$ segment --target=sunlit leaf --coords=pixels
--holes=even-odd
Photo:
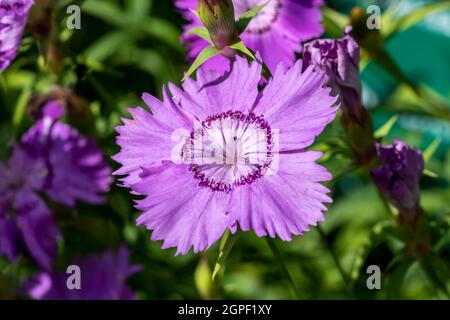
[[[426,4],[419,8],[414,10],[407,14],[397,17],[392,17],[392,13],[389,19],[383,19],[383,25],[381,31],[386,39],[390,38],[395,34],[403,31],[422,21],[427,17],[434,13],[448,9],[450,9],[450,1],[443,1],[439,2],[434,2]]]
[[[348,18],[343,14],[333,9],[326,6],[322,7],[323,22],[326,32],[330,37],[336,38],[340,38],[346,25],[349,23]]]
[[[239,232],[232,234],[228,231],[227,231],[222,238],[222,240],[219,255],[215,264],[212,276],[212,280],[214,281],[217,276],[222,269],[229,254],[236,241],[239,236]]]
[[[236,22],[239,33],[243,33],[253,18],[272,0],[270,0],[266,2],[251,9],[247,11],[238,18],[237,22]]]
[[[197,57],[184,76],[182,80],[183,81],[187,78],[191,76],[199,67],[209,59],[220,53],[220,52],[216,47],[212,46],[207,46],[209,47],[204,48],[201,52]]]
[[[209,43],[212,44],[212,40],[207,29],[204,27],[194,27],[189,30],[187,34],[189,34],[196,35],[205,40]]]
[[[248,56],[254,60],[256,60],[256,58],[252,52],[251,51],[251,50],[246,47],[242,41],[239,41],[229,46],[231,48],[239,51],[243,53]]]
[[[423,153],[423,155],[425,162],[428,162],[432,157],[439,147],[442,141],[440,138],[436,138],[427,148]]]
[[[388,135],[390,131],[397,121],[398,119],[398,115],[394,115],[382,126],[378,129],[376,131],[374,135],[375,135],[375,138],[382,138]]]
[[[194,274],[194,278],[197,289],[203,299],[211,299],[213,295],[213,291],[214,285],[212,278],[212,274],[207,257],[208,256],[203,256],[200,260]]]
[[[424,174],[426,176],[433,178],[438,178],[438,174],[428,169],[424,169],[423,175]]]

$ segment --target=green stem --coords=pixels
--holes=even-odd
[[[269,237],[266,237],[267,242],[274,256],[280,265],[288,281],[289,281],[292,288],[294,299],[299,300],[300,300],[299,293],[299,292],[295,283],[283,259],[280,251],[276,244],[274,239]]]
[[[228,229],[227,231],[223,238],[222,237],[222,241],[218,258],[213,270],[212,279],[214,281],[219,273],[223,267],[225,263],[225,261],[234,245],[240,234],[239,230],[235,233],[233,234],[232,235]]]
[[[341,264],[334,249],[328,239],[327,236],[322,229],[320,225],[317,226],[318,233],[319,233],[329,252],[341,276],[342,280],[342,281],[349,296],[353,297],[353,292],[349,284],[350,284],[350,279]]]

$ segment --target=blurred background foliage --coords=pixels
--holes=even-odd
[[[316,228],[288,243],[276,241],[303,299],[357,298],[374,299],[398,298],[411,299],[427,299],[448,298],[450,250],[450,72],[450,9],[422,10],[431,3],[440,4],[448,1],[412,1],[328,0],[324,15],[325,37],[339,37],[352,9],[377,4],[383,11],[382,33],[385,40],[383,45],[405,77],[427,93],[426,98],[420,97],[406,84],[399,81],[394,72],[374,61],[364,51],[361,66],[365,105],[370,111],[376,128],[382,128],[383,142],[398,138],[427,152],[427,174],[422,180],[422,204],[433,224],[442,226],[436,246],[445,262],[437,288],[417,262],[404,260],[399,267],[395,262],[401,243],[390,234],[388,214],[367,175],[353,166],[339,121],[330,126],[316,143],[315,148],[325,150],[324,163],[336,177],[330,184],[334,198],[320,231]],[[69,113],[67,120],[97,140],[106,155],[111,156],[117,152],[114,129],[127,114],[126,107],[143,105],[140,96],[143,91],[161,97],[161,86],[169,81],[178,84],[187,68],[184,49],[179,40],[183,21],[170,0],[99,0],[71,1],[59,0],[51,13],[34,10],[17,58],[9,70],[0,75],[0,160],[5,161],[9,156],[11,146],[32,123],[27,110],[30,97],[37,93],[46,94],[57,85],[70,88],[70,94],[77,97],[73,113]],[[63,269],[75,254],[100,253],[109,248],[116,248],[125,242],[132,252],[132,262],[143,265],[143,270],[132,277],[130,283],[141,299],[211,298],[288,299],[292,297],[283,273],[265,241],[250,233],[245,233],[238,239],[216,281],[211,283],[211,273],[219,251],[219,244],[201,255],[174,256],[175,250],[160,250],[160,242],[151,242],[149,231],[135,227],[136,211],[128,191],[114,186],[107,196],[107,203],[102,206],[79,204],[75,210],[58,205],[52,209],[64,234],[56,267]],[[23,258],[9,265],[4,258],[0,258],[0,298],[14,297],[20,282],[37,269],[33,264]],[[70,31],[66,27],[66,7],[71,4],[79,4],[82,10],[82,29]],[[377,264],[382,271],[382,290],[367,290],[367,266]]]

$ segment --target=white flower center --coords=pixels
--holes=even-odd
[[[271,129],[262,116],[257,116],[253,113],[247,114],[237,111],[230,111],[213,115],[202,122],[200,126],[192,131],[190,139],[185,145],[182,152],[184,162],[191,163],[190,170],[201,186],[208,187],[214,191],[221,191],[228,192],[237,186],[251,183],[264,174],[270,165],[272,158],[272,136]]]

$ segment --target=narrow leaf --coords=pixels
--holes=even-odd
[[[209,43],[212,44],[212,40],[207,29],[204,27],[195,27],[191,29],[190,29],[187,34],[191,35],[196,35],[205,40]]]
[[[151,0],[127,0],[126,5],[127,13],[134,19],[139,18],[137,19],[142,19],[149,15],[151,11],[151,9],[153,5],[153,1]]]
[[[396,298],[397,297],[401,287],[406,274],[414,262],[414,260],[407,257],[406,259],[397,263],[392,269],[387,281],[386,288],[388,299]]]
[[[391,37],[395,34],[403,31],[422,21],[424,19],[436,12],[445,10],[450,8],[450,1],[444,1],[440,2],[433,2],[425,5],[405,15],[395,18],[396,20],[391,25],[385,26],[380,30],[384,31],[385,38],[387,39]],[[384,27],[388,27],[387,28],[383,30]]]
[[[119,31],[114,31],[105,35],[96,41],[90,46],[86,49],[85,54],[86,59],[95,61],[102,62],[113,55],[123,46],[127,44],[129,40],[129,36],[127,33]]]
[[[343,14],[331,8],[325,6],[321,9],[323,17],[323,22],[326,31],[328,35],[334,38],[340,38],[346,25],[349,23],[348,18]]]
[[[428,162],[432,157],[439,147],[442,141],[440,138],[436,138],[427,148],[423,153],[423,155],[425,162]]]
[[[388,135],[390,131],[395,124],[398,119],[398,115],[395,115],[389,119],[383,126],[376,130],[375,134],[375,138],[382,138]]]
[[[164,20],[154,17],[145,20],[141,22],[140,28],[148,35],[167,44],[181,52],[182,48],[179,41],[179,33],[177,29],[171,24]]]
[[[212,280],[212,273],[209,264],[207,256],[202,256],[196,269],[194,274],[194,278],[197,289],[203,299],[212,299],[213,295],[214,284]]]
[[[27,104],[32,92],[32,88],[34,84],[34,81],[30,81],[30,83],[25,87],[23,89],[19,97],[15,106],[13,117],[12,122],[13,120],[13,126],[16,128],[20,127],[20,123],[21,124],[27,109]]]
[[[438,174],[428,169],[424,169],[423,175],[424,174],[426,176],[433,178],[438,178]]]
[[[239,33],[243,33],[253,18],[272,0],[270,0],[266,2],[249,10],[239,17],[239,18],[236,23],[239,31]]]
[[[127,27],[127,18],[126,14],[111,1],[94,1],[90,0],[92,1],[87,1],[83,3],[82,10],[83,12],[100,19],[114,26],[119,27]]]
[[[248,49],[242,41],[239,41],[229,46],[231,48],[239,51],[250,57],[251,59],[256,60],[256,58],[250,49]]]
[[[220,52],[216,47],[212,46],[207,46],[209,47],[204,48],[201,52],[197,57],[184,76],[182,80],[183,81],[187,78],[191,76],[199,67],[209,59],[216,55],[220,53]]]
[[[229,254],[236,241],[239,236],[239,231],[232,235],[228,230],[223,237],[222,240],[221,247],[218,258],[213,270],[212,279],[214,281],[218,274],[221,270],[222,269]]]

